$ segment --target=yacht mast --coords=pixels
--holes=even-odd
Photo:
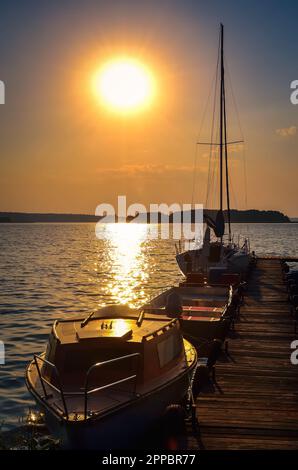
[[[220,110],[219,108],[220,116],[220,158],[219,162],[220,166],[220,211],[224,210],[223,209],[223,96],[224,78],[224,74],[223,51],[223,24],[220,24]]]
[[[225,173],[226,185],[227,207],[228,224],[229,236],[229,243],[231,240],[231,234],[230,211],[230,205],[229,182],[228,160],[227,137],[227,124],[226,111],[225,88],[225,81],[224,58],[224,29],[223,24],[220,24],[220,78],[221,76],[220,83],[220,210],[224,209],[223,208],[223,156],[225,160]]]

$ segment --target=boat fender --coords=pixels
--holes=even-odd
[[[177,404],[170,404],[165,410],[162,418],[163,424],[163,429],[165,433],[165,437],[176,437],[184,433],[185,429],[185,421],[186,415],[185,411],[181,405]]]
[[[284,273],[288,273],[290,269],[289,266],[286,262],[282,262],[282,269]]]
[[[201,392],[205,385],[208,383],[209,379],[209,372],[207,367],[203,365],[199,365],[196,370],[193,382],[192,391],[194,399],[196,399]]]
[[[191,273],[192,271],[192,259],[191,255],[187,252],[186,252],[183,257],[184,261],[186,264],[186,271],[187,273]]]
[[[292,304],[295,308],[298,307],[298,295],[294,295],[292,296],[291,297],[291,302]]]
[[[231,303],[231,308],[232,312],[233,312],[238,316],[240,314],[241,296],[237,293],[236,292],[233,296]]]

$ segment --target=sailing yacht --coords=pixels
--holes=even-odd
[[[227,142],[227,133],[226,101],[225,78],[224,47],[224,28],[222,24],[220,26],[220,44],[219,53],[220,55],[218,63],[220,79],[219,82],[220,87],[219,94],[219,143],[215,143],[197,142],[203,145],[219,146],[219,209],[214,219],[206,213],[204,215],[204,221],[207,227],[206,228],[202,247],[189,250],[182,252],[176,246],[176,259],[179,267],[184,275],[197,272],[209,275],[211,274],[216,277],[225,272],[243,274],[247,269],[251,260],[249,242],[246,238],[242,246],[238,243],[234,243],[231,230],[230,203],[229,174],[228,145],[243,142],[241,141]],[[224,198],[224,192],[226,197],[227,207],[228,242],[224,242],[225,228],[225,224],[223,208]],[[213,231],[217,241],[211,241],[211,231]]]

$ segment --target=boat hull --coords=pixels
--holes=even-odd
[[[208,350],[208,343],[214,339],[224,340],[228,332],[230,323],[229,319],[223,317],[223,318],[212,322],[192,319],[193,320],[185,320],[181,319],[180,321],[184,337],[188,340],[193,342],[193,343],[199,350],[201,355],[204,355],[203,351]]]
[[[185,287],[178,288],[180,293],[181,297],[188,295],[192,292],[194,297],[198,295],[198,299],[192,299],[188,300],[196,305],[201,303],[208,308],[218,307],[219,302],[222,309],[222,313],[212,311],[203,313],[199,311],[184,310],[182,315],[179,315],[179,319],[184,338],[192,343],[196,348],[200,356],[207,356],[210,349],[211,342],[215,339],[224,341],[230,328],[232,311],[230,306],[226,308],[227,304],[230,302],[229,295],[230,290],[216,287],[198,287],[191,288]],[[144,308],[151,309],[152,313],[158,314],[162,316],[166,314],[165,306],[169,295],[173,293],[177,288],[171,288],[154,298]],[[226,299],[221,298],[221,300],[216,299],[216,290],[223,289],[227,294]]]
[[[192,365],[188,367],[179,376],[159,387],[104,414],[92,417],[84,421],[68,421],[57,416],[48,408],[44,402],[26,382],[29,389],[33,395],[39,408],[44,412],[46,424],[49,430],[54,436],[60,440],[61,444],[64,449],[96,449],[100,450],[115,449],[134,449],[141,445],[142,438],[148,430],[162,415],[168,405],[179,403],[187,394],[189,387],[191,375],[194,369],[196,361],[194,361]]]
[[[248,268],[250,263],[251,258],[249,254],[244,252],[235,252],[226,262],[218,263],[208,263],[208,267],[222,266],[227,268],[228,272],[235,273],[244,274]],[[201,249],[196,250],[190,250],[188,253],[191,257],[193,269],[194,272],[198,272],[202,269],[204,269],[204,267],[198,265],[199,256]],[[176,256],[176,260],[178,265],[181,272],[186,276],[188,271],[188,266],[184,258],[186,253],[181,253]]]
[[[228,265],[228,269],[230,272],[237,273],[241,274],[246,272],[249,267],[251,260],[251,256],[247,253],[243,253],[239,252],[232,256],[231,260],[229,260]]]

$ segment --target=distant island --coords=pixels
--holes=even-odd
[[[47,213],[33,213],[11,212],[0,212],[0,223],[84,223],[97,222],[102,218],[98,216],[85,214],[69,214]],[[245,210],[235,210],[231,210],[231,223],[290,223],[292,222],[288,216],[278,211]],[[159,223],[165,218],[164,214],[158,213],[156,215],[156,219]],[[217,211],[211,210],[204,210],[206,214],[214,217]],[[135,217],[130,217],[125,220],[131,223],[135,221]],[[149,222],[149,214],[144,214],[144,218]],[[173,221],[173,214],[170,214],[169,219],[172,224]],[[193,222],[194,220],[194,211],[191,211],[191,216]],[[224,214],[227,219],[227,214],[225,210]]]

